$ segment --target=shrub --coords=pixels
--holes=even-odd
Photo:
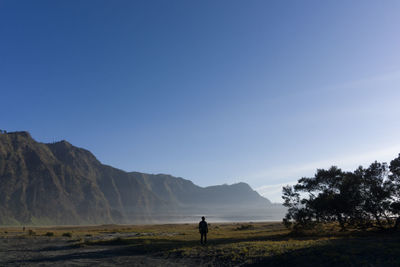
[[[64,237],[72,237],[72,233],[68,232],[66,232],[61,235]]]
[[[48,232],[44,235],[49,237],[51,236],[54,236],[54,233],[52,232]]]
[[[28,234],[31,236],[36,235],[36,234],[33,230],[29,229]]]

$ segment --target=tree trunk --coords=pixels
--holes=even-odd
[[[399,216],[396,220],[396,222],[393,228],[395,229],[393,230],[397,230],[400,224],[400,218]]]
[[[374,214],[374,216],[378,225],[380,229],[384,229],[384,228],[378,215],[376,214]]]
[[[340,213],[338,213],[337,216],[339,224],[341,228],[341,231],[345,231],[345,225],[342,217]]]
[[[392,223],[392,221],[390,217],[385,213],[384,214],[384,218],[385,216],[388,225],[391,225]]]

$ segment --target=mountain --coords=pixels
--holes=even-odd
[[[76,147],[65,141],[47,144],[34,141],[28,132],[15,132],[7,133],[1,132],[0,137],[0,224],[90,224],[167,222],[197,219],[199,214],[229,220],[233,218],[256,219],[260,216],[264,218],[279,219],[283,217],[284,211],[281,205],[272,204],[244,183],[205,187],[200,187],[187,180],[163,174],[148,174],[136,172],[126,172],[100,163],[93,154],[84,149]]]

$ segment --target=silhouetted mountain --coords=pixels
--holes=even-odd
[[[251,218],[260,214],[273,215],[276,220],[285,213],[281,205],[272,204],[244,183],[205,187],[200,187],[187,180],[163,174],[156,175],[134,172],[129,173],[100,163],[93,154],[84,149],[75,147],[66,141],[48,144],[36,142],[27,132],[14,132],[10,133],[0,133],[0,224],[82,224],[127,223],[166,221],[177,221],[188,216],[203,214],[229,218],[237,216],[247,216]]]

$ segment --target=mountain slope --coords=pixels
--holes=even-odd
[[[100,163],[93,154],[84,149],[76,147],[65,141],[49,144],[36,142],[27,132],[0,133],[0,224],[91,224],[114,223],[132,223],[176,220],[185,216],[197,214],[217,214],[221,216],[231,216],[235,214],[257,214],[261,211],[267,213],[269,209],[283,213],[281,206],[275,206],[243,183],[202,188],[185,179],[162,174],[154,175],[135,172],[129,173]]]

